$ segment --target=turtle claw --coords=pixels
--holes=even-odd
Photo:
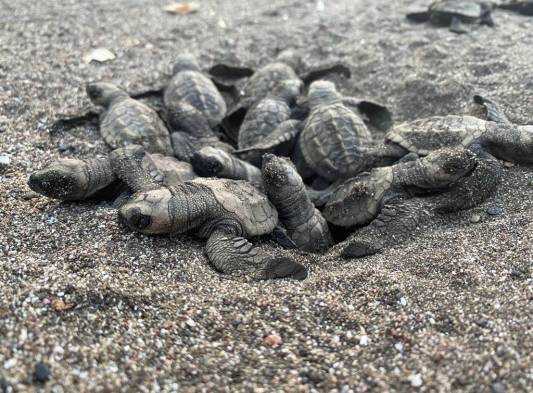
[[[268,261],[265,270],[265,279],[285,278],[289,278],[301,281],[307,278],[308,274],[307,270],[304,265],[301,264],[288,257],[276,257]]]

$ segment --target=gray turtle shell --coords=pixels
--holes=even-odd
[[[253,146],[272,133],[272,131],[284,121],[290,118],[291,111],[286,102],[279,98],[267,97],[261,100],[248,111],[245,117],[239,132],[238,141],[238,147],[241,149]]]
[[[446,116],[435,116],[429,118],[419,119],[397,125],[385,135],[386,142],[393,142],[410,151],[422,155],[426,155],[435,150],[447,147],[467,147],[487,130],[487,121],[471,116],[462,116],[450,115]]]
[[[361,118],[341,103],[341,102],[324,105],[320,105],[312,110],[307,120],[299,139],[299,143],[304,160],[316,173],[330,181],[334,181],[340,178],[348,178],[359,172],[361,154],[358,147],[368,145],[372,139],[369,131]]]
[[[464,22],[470,23],[474,23],[481,18],[486,10],[480,3],[470,0],[439,0],[431,4],[428,9],[430,16],[432,22],[442,24],[448,25],[453,17],[458,18]]]
[[[281,62],[274,62],[264,66],[254,73],[248,80],[244,86],[242,92],[242,101],[247,101],[256,102],[264,98],[272,91],[281,85],[285,80],[292,79],[300,79],[293,68],[286,64]]]
[[[100,125],[100,133],[107,144],[114,149],[133,144],[137,144],[142,145],[149,153],[159,153],[167,155],[173,155],[173,150],[169,134],[163,122],[155,111],[150,108],[146,105],[128,97],[112,102],[108,110],[103,113]]]
[[[235,216],[238,220],[244,232],[245,236],[251,237],[271,233],[278,223],[278,213],[266,195],[262,193],[249,183],[245,181],[213,178],[197,178],[191,182],[205,186],[210,189],[219,205],[223,210]]]
[[[165,91],[164,96],[164,100],[165,106],[171,110],[181,102],[184,102],[192,106],[205,115],[211,127],[214,127],[220,123],[226,114],[227,109],[226,104],[222,96],[212,81],[200,72],[192,70],[186,70],[178,73],[173,77]]]

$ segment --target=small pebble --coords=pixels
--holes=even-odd
[[[497,382],[492,385],[491,390],[494,393],[505,393],[506,391],[505,385],[504,384],[500,382]]]
[[[3,170],[4,170],[10,165],[11,161],[10,157],[4,154],[1,154],[0,157],[0,171]]]
[[[471,216],[470,221],[470,222],[475,223],[479,223],[481,220],[481,216],[477,214],[475,214]]]
[[[409,378],[408,378],[411,385],[411,386],[416,387],[421,387],[423,384],[423,380],[421,374],[412,374],[414,375],[410,375]]]
[[[274,348],[282,344],[282,340],[280,336],[275,334],[270,334],[272,335],[268,335],[263,339],[264,343]]]
[[[359,339],[359,344],[362,346],[367,346],[369,344],[370,340],[370,338],[366,335],[362,335]]]
[[[486,209],[487,214],[494,216],[500,215],[503,214],[503,208],[502,208],[498,206],[491,206]]]
[[[49,367],[45,364],[41,362],[38,362],[35,366],[33,372],[33,381],[39,383],[43,383],[47,382],[50,378],[50,371]]]

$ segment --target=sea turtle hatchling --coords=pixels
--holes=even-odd
[[[499,2],[497,6],[502,9],[510,10],[525,15],[529,16],[533,16],[533,0],[505,0],[500,2]]]
[[[103,82],[88,83],[86,90],[89,97],[94,104],[106,108],[100,118],[100,132],[105,142],[113,149],[133,144],[143,145],[149,153],[160,153],[166,155],[172,155],[173,151],[169,133],[163,122],[156,112],[148,106],[132,98],[124,91],[112,84]]]
[[[436,116],[416,120],[396,125],[385,136],[387,150],[392,144],[405,149],[405,153],[411,152],[421,155],[426,155],[430,152],[445,147],[450,147],[479,145],[487,152],[493,156],[500,159],[513,162],[527,164],[533,163],[533,125],[516,125],[509,121],[498,104],[487,98],[476,94],[474,101],[485,106],[487,110],[487,120],[465,115],[461,116],[456,115]]]
[[[434,25],[439,26],[448,26],[451,31],[457,33],[465,33],[468,31],[464,24],[473,24],[478,23],[484,25],[495,26],[491,16],[491,11],[493,7],[489,2],[470,0],[438,0],[431,3],[427,10],[408,13],[407,18],[412,21],[417,22],[429,22]]]
[[[299,249],[312,252],[323,251],[330,247],[333,243],[327,222],[319,211],[315,207],[307,195],[304,183],[293,165],[288,159],[269,154],[263,155],[262,171],[263,185],[269,198],[276,208],[281,222],[286,229],[288,235],[294,242]]]
[[[225,179],[198,178],[179,185],[141,192],[134,195],[119,209],[119,217],[131,229],[147,234],[177,234],[191,231],[201,238],[207,239],[206,250],[207,257],[215,268],[224,273],[234,273],[247,272],[259,279],[281,278],[288,277],[300,280],[307,278],[307,271],[304,266],[290,258],[272,256],[254,247],[247,239],[252,237],[271,233],[278,224],[278,213],[267,197],[248,182]]]
[[[432,228],[449,223],[449,218],[444,214],[471,208],[483,202],[494,192],[501,180],[503,172],[503,166],[498,160],[482,151],[478,150],[476,158],[477,162],[475,170],[460,179],[447,191],[426,197],[411,197],[404,194],[397,194],[384,204],[378,216],[368,225],[358,229],[344,242],[341,254],[344,258],[359,258],[374,254],[411,240],[418,235],[426,232]]]
[[[177,109],[183,103],[189,104],[203,114],[211,128],[215,127],[220,124],[226,113],[227,108],[224,99],[212,81],[207,76],[203,74],[195,58],[189,54],[181,54],[177,59],[173,69],[173,77],[164,92],[163,98],[165,106],[170,112]]]
[[[440,149],[423,158],[374,169],[369,173],[347,180],[336,189],[328,198],[322,212],[327,221],[335,225],[343,227],[352,227],[366,224],[375,218],[379,213],[384,201],[396,194],[419,194],[431,191],[442,191],[450,187],[458,180],[474,170],[476,166],[475,156],[471,151],[464,149]]]
[[[405,154],[405,150],[393,145],[383,146],[374,144],[371,134],[362,119],[349,107],[345,103],[341,94],[337,92],[334,84],[328,81],[316,81],[310,85],[308,97],[310,113],[305,122],[297,143],[306,164],[317,174],[330,181],[349,178],[375,166],[387,165],[392,163]]]
[[[163,185],[174,185],[197,177],[190,164],[180,162],[172,157],[157,154],[148,154],[143,147],[136,144],[114,150],[109,156],[106,156],[85,159],[63,158],[55,161],[44,168],[31,174],[28,181],[29,187],[36,192],[51,198],[67,201],[77,201],[91,198],[115,183],[117,178],[121,180],[132,179],[129,184],[134,192],[142,188],[136,185],[150,180],[154,186],[159,188]]]
[[[286,81],[276,86],[272,92],[252,106],[247,112],[239,131],[238,140],[238,147],[240,150],[256,146],[264,140],[276,139],[272,134],[281,136],[293,129],[298,122],[297,120],[290,120],[291,112],[291,106],[295,102],[296,98],[301,92],[303,85],[300,79],[295,79]],[[261,153],[254,156],[248,154],[245,159],[257,165],[261,165]],[[292,149],[290,148],[285,152],[275,152],[282,155],[285,153],[289,154]],[[289,135],[288,140],[293,139],[293,135]]]

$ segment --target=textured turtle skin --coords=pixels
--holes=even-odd
[[[409,193],[419,194],[447,189],[462,177],[472,172],[477,164],[475,155],[471,151],[463,149],[442,149],[431,153],[426,157],[413,161],[399,163],[389,167],[375,168],[369,173],[346,181],[337,188],[329,198],[323,210],[323,214],[327,221],[337,226],[348,227],[366,224],[376,217],[380,211],[383,201],[388,193]]]
[[[227,110],[226,104],[222,96],[214,84],[210,79],[200,72],[195,70],[183,70],[174,75],[164,93],[164,104],[170,111],[183,102],[188,104],[195,108],[203,114],[211,127],[215,127],[221,122],[225,115]]]
[[[479,144],[488,152],[498,158],[509,161],[527,164],[533,162],[533,126],[527,125],[522,126],[504,122],[487,121],[471,116],[460,116],[450,115],[448,116],[438,116],[421,119],[395,126],[385,137],[386,142],[396,144],[411,152],[421,155],[426,155],[437,149],[457,146],[468,147],[475,144]]]
[[[319,211],[314,206],[307,194],[304,182],[297,172],[293,164],[287,159],[270,154],[263,155],[262,174],[265,191],[277,210],[281,221],[289,236],[300,250],[314,252],[323,251],[330,247],[333,243],[327,222]]]
[[[129,97],[125,96],[112,101],[107,109],[102,115],[100,125],[100,132],[104,140],[110,147],[114,149],[132,144],[138,144],[144,146],[148,152],[169,155],[173,154],[172,146],[167,128],[156,112],[146,105]]]
[[[340,101],[334,101],[313,107],[300,135],[299,143],[304,160],[316,173],[330,181],[334,181],[340,178],[349,178],[366,169],[367,161],[363,158],[365,154],[365,146],[370,144],[372,140],[370,133],[362,119],[349,109]]]
[[[29,187],[34,191],[50,198],[68,201],[84,200],[92,196],[115,181],[116,177],[110,165],[108,157],[99,157],[84,160],[67,158],[54,161],[46,167],[31,174],[28,183]]]
[[[125,183],[134,192],[145,191],[160,188],[163,186],[173,186],[195,178],[197,177],[189,163],[181,162],[172,157],[147,153],[143,147],[138,145],[133,145],[127,147],[114,150],[109,157],[111,167],[116,176]]]
[[[278,224],[278,213],[267,197],[247,182],[224,179],[199,178],[173,187],[167,187],[135,194],[129,201],[120,208],[119,215],[122,221],[132,229],[148,234],[183,233],[189,231],[193,232],[199,237],[207,239],[206,252],[210,261],[217,270],[226,273],[248,272],[258,279],[289,277],[303,279],[308,275],[304,266],[288,258],[274,257],[254,247],[246,238],[270,233]]]
[[[486,11],[486,8],[481,5],[480,2],[469,0],[440,0],[434,2],[429,6],[428,11],[430,14],[430,21],[435,24],[440,25],[444,25],[446,26],[450,24],[453,17],[459,18],[462,22],[471,23],[476,23],[483,15]]]
[[[477,164],[472,173],[459,179],[452,188],[442,193],[427,197],[420,197],[410,198],[403,196],[397,197],[385,203],[377,217],[368,225],[357,230],[345,241],[341,255],[346,258],[359,258],[381,252],[388,248],[397,246],[410,240],[436,226],[443,225],[450,221],[444,214],[471,208],[485,201],[497,188],[503,175],[502,164],[482,151],[477,157]]]

